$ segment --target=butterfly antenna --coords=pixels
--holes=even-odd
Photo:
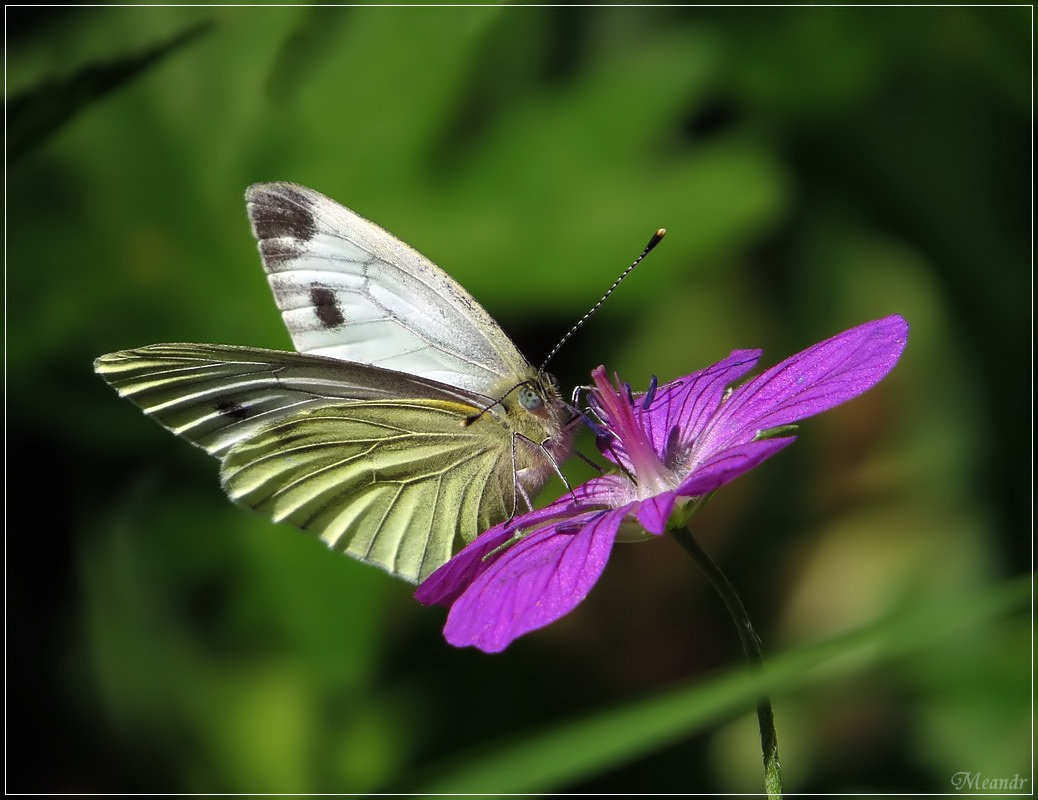
[[[476,414],[469,415],[462,423],[464,428],[476,422],[494,406],[502,403],[504,399],[513,391],[524,385],[529,383],[529,381],[521,381],[510,388],[500,397],[494,400],[488,405],[484,407]]]
[[[555,346],[544,360],[540,367],[541,372],[562,347],[587,320],[592,316],[619,285],[663,238],[667,229],[659,228],[650,239],[639,256],[626,268],[601,297],[570,329]]]

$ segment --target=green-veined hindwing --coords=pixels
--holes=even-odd
[[[166,427],[220,459],[222,484],[231,499],[319,535],[327,544],[412,582],[421,581],[482,531],[506,518],[545,482],[572,448],[574,417],[550,376],[533,368],[485,310],[445,272],[387,232],[313,190],[289,183],[254,184],[246,193],[248,213],[272,291],[297,352],[211,344],[159,344],[107,354],[95,360],[95,370],[121,394]]]

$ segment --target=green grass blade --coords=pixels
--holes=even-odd
[[[934,603],[909,609],[863,628],[771,658],[762,671],[735,670],[713,680],[700,681],[576,721],[499,744],[459,758],[457,768],[447,768],[419,789],[423,793],[545,792],[560,789],[579,780],[637,758],[741,710],[751,710],[761,693],[783,694],[818,681],[852,673],[956,637],[1022,606],[1030,594],[1030,576],[959,597],[957,602]]]

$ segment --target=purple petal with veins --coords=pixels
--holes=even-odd
[[[551,524],[534,532],[503,551],[467,588],[451,607],[444,630],[446,640],[456,646],[473,645],[486,652],[499,652],[520,635],[548,624],[569,612],[582,601],[603,571],[625,511],[622,507],[616,510],[587,512],[584,518]]]
[[[907,341],[908,326],[904,319],[896,315],[861,325],[810,347],[762,373],[736,389],[719,410],[696,445],[696,450],[710,452],[735,444],[752,441],[758,432],[793,423],[827,410],[862,394],[884,378],[898,361]]]
[[[575,513],[623,505],[628,492],[628,483],[621,475],[604,475],[588,480],[551,504],[495,526],[482,534],[429,576],[416,590],[415,597],[425,605],[450,605],[480,575],[485,572],[498,556],[490,555],[500,548],[502,552],[519,544],[506,544],[519,535],[536,528],[543,528],[554,523],[561,525],[568,523],[572,524]]]
[[[701,496],[716,489],[755,467],[793,442],[797,438],[791,436],[750,442],[730,447],[715,453],[692,472],[675,493],[684,496]]]

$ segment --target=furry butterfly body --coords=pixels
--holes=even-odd
[[[94,369],[119,392],[164,426],[220,459],[223,488],[235,501],[319,535],[330,546],[415,583],[423,579],[486,528],[509,517],[543,485],[572,448],[574,417],[550,376],[533,368],[484,309],[445,272],[379,227],[316,192],[292,183],[254,184],[246,193],[247,209],[272,291],[297,352],[208,344],[161,344],[107,354],[96,360]]]

